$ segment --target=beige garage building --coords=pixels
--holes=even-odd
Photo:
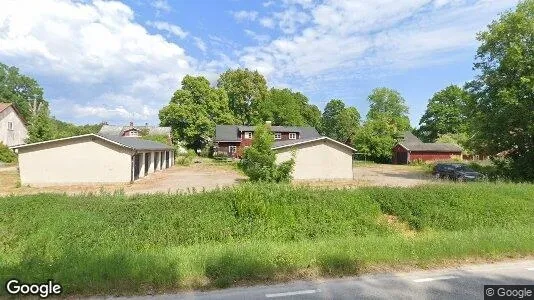
[[[353,179],[352,156],[356,149],[324,136],[320,137],[307,139],[289,140],[275,142],[273,149],[276,153],[277,164],[290,159],[295,152],[295,165],[293,173],[293,178],[299,180],[323,180],[346,179]]]
[[[164,144],[132,137],[108,136],[92,134],[78,136],[13,147],[18,152],[18,156],[21,185],[64,184],[111,183],[123,183],[131,182],[157,171],[164,170],[174,164],[174,156],[172,147]]]

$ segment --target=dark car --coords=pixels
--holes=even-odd
[[[436,178],[444,178],[456,180],[461,181],[473,181],[481,178],[483,175],[462,164],[438,164],[434,167],[433,174]]]

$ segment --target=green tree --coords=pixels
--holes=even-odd
[[[50,117],[49,116],[49,111],[47,106],[43,106],[38,112],[37,115],[33,117],[31,122],[28,128],[28,136],[27,143],[32,143],[45,141],[50,140],[55,138],[54,126]]]
[[[4,64],[0,63],[0,102],[6,101],[10,103],[14,103],[26,121],[30,122],[32,117],[36,115],[43,108],[48,105],[43,97],[43,90],[35,80],[18,72],[20,71],[15,67],[10,67]]]
[[[435,142],[440,135],[466,133],[467,127],[466,106],[469,100],[470,94],[463,89],[455,85],[451,85],[433,95],[428,104],[426,110],[419,123],[420,127],[417,131],[417,135],[425,142]]]
[[[395,123],[396,127],[400,130],[407,130],[410,128],[410,124],[408,114],[408,107],[404,99],[398,91],[383,87],[374,89],[368,97],[368,100],[370,104],[370,108],[367,114],[367,120],[372,119],[385,118]]]
[[[370,159],[376,162],[390,162],[393,148],[399,135],[410,128],[408,115],[408,107],[399,92],[388,88],[377,88],[372,91],[368,98],[370,104],[370,108],[365,122],[361,129],[356,136],[354,147],[360,152],[367,154]]]
[[[234,118],[229,109],[228,104],[228,98],[225,91],[221,89],[211,87],[209,81],[203,77],[195,77],[187,75],[182,81],[182,88],[175,92],[169,104],[160,110],[159,115],[160,121],[162,126],[171,126],[176,140],[185,141],[188,147],[196,149],[203,148],[210,140],[214,136],[215,124],[230,124],[234,122]]]
[[[266,80],[258,71],[251,71],[247,69],[241,69],[231,70],[222,73],[218,81],[217,86],[223,89],[227,92],[229,100],[229,107],[236,118],[241,124],[255,124],[263,122],[262,117],[262,111],[265,115],[266,100],[268,92]]]
[[[322,134],[339,141],[343,143],[351,143],[354,139],[354,137],[360,125],[360,115],[357,109],[353,107],[346,107],[342,100],[336,99],[332,99],[327,104],[322,115],[322,121],[321,130]]]
[[[481,43],[478,49],[474,67],[479,73],[476,79],[468,85],[470,90],[474,96],[473,100],[469,107],[471,124],[475,134],[474,138],[479,148],[491,154],[507,151],[509,155],[508,167],[511,171],[510,175],[513,179],[534,181],[534,6],[534,0],[521,1],[515,10],[502,14],[498,20],[491,23],[486,31],[479,33],[478,39]]]
[[[274,138],[269,125],[261,124],[263,125],[256,126],[251,146],[245,149],[243,156],[239,164],[239,166],[250,179],[252,181],[277,182],[286,182],[290,181],[294,163],[295,163],[293,158],[278,165],[276,163],[276,156],[272,148]]]

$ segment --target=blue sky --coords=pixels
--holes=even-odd
[[[338,98],[357,108],[363,116],[368,110],[367,96],[374,87],[386,86],[398,90],[409,104],[411,124],[416,127],[428,100],[434,93],[450,84],[462,84],[473,77],[472,65],[477,46],[476,33],[482,30],[502,12],[515,6],[518,0],[326,0],[227,0],[181,1],[159,0],[88,1],[53,0],[4,0],[0,5],[0,61],[20,68],[22,72],[36,78],[43,87],[54,115],[61,119],[80,124],[106,121],[113,124],[135,123],[158,123],[157,113],[168,101],[186,74],[204,75],[214,84],[220,73],[229,68],[246,67],[259,70],[266,76],[269,86],[288,87],[303,92],[311,101],[322,109],[329,99]]]

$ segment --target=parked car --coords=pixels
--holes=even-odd
[[[443,178],[461,181],[473,181],[482,178],[482,174],[473,170],[465,165],[461,164],[437,164],[433,170],[433,174],[435,178]]]

